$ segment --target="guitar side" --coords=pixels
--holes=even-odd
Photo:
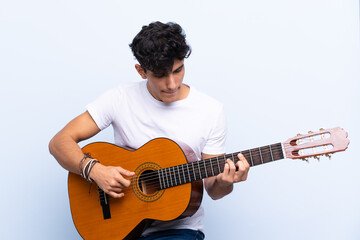
[[[184,153],[189,154],[190,150],[181,148],[174,142],[165,138],[160,138],[152,140],[137,150],[130,151],[112,144],[99,142],[90,144],[82,148],[83,152],[89,152],[92,156],[100,161],[102,165],[113,166],[120,166],[125,169],[136,172],[132,179],[132,185],[128,188],[124,189],[125,196],[119,199],[111,198],[107,199],[109,206],[111,217],[106,219],[103,211],[103,207],[100,203],[98,188],[95,183],[90,184],[77,174],[69,173],[68,180],[68,188],[71,211],[74,223],[80,235],[85,239],[131,239],[139,236],[146,226],[154,220],[167,221],[187,216],[193,215],[201,204],[203,190],[202,181],[197,181],[161,190],[152,190],[148,191],[141,185],[141,178],[142,174],[152,172],[157,170],[187,163],[187,159]]]

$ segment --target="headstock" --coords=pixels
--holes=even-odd
[[[346,150],[349,144],[348,133],[343,129],[339,127],[328,129],[321,129],[317,132],[311,132],[303,135],[299,134],[295,137],[289,139],[283,143],[284,150],[286,158],[299,159],[307,160],[308,157],[313,157],[319,159],[319,155],[324,155],[330,158],[330,154],[337,152]]]

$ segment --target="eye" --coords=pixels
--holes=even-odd
[[[174,73],[178,73],[182,71],[181,70],[184,68],[182,67],[180,68],[175,70]]]
[[[155,74],[153,75],[157,78],[161,78],[165,77],[165,74]]]

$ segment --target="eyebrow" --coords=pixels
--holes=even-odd
[[[174,72],[178,71],[185,66],[184,65],[183,63],[182,65],[178,67],[178,68],[173,71]]]

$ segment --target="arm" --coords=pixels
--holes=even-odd
[[[62,167],[71,172],[78,174],[80,174],[79,169],[79,164],[84,155],[81,149],[77,143],[83,140],[85,140],[97,134],[100,130],[87,111],[77,117],[71,121],[60,131],[52,138],[49,144],[49,149],[51,154],[52,154]]]
[[[212,199],[216,200],[221,198],[227,195],[232,192],[233,188],[233,183],[244,181],[248,178],[247,177],[250,165],[241,153],[238,156],[240,160],[235,165],[232,160],[228,159],[224,167],[224,172],[215,176],[208,178],[204,180],[206,190],[208,194]],[[203,159],[207,159],[213,157],[220,156],[218,155],[209,155],[203,153],[202,156]]]
[[[50,140],[49,147],[50,153],[52,154],[62,167],[73,173],[80,174],[79,164],[84,155],[80,147],[77,143],[81,141],[89,138],[97,134],[100,130],[88,112],[85,112],[74,119],[70,122],[58,133]],[[133,173],[119,167],[104,166],[99,163],[95,165],[90,173],[90,178],[94,180],[100,188],[101,188],[108,194],[113,197],[123,197],[122,188],[130,186],[130,181],[122,176],[132,176]],[[86,159],[82,166],[83,167],[89,159]],[[99,159],[100,163],[101,159]]]

